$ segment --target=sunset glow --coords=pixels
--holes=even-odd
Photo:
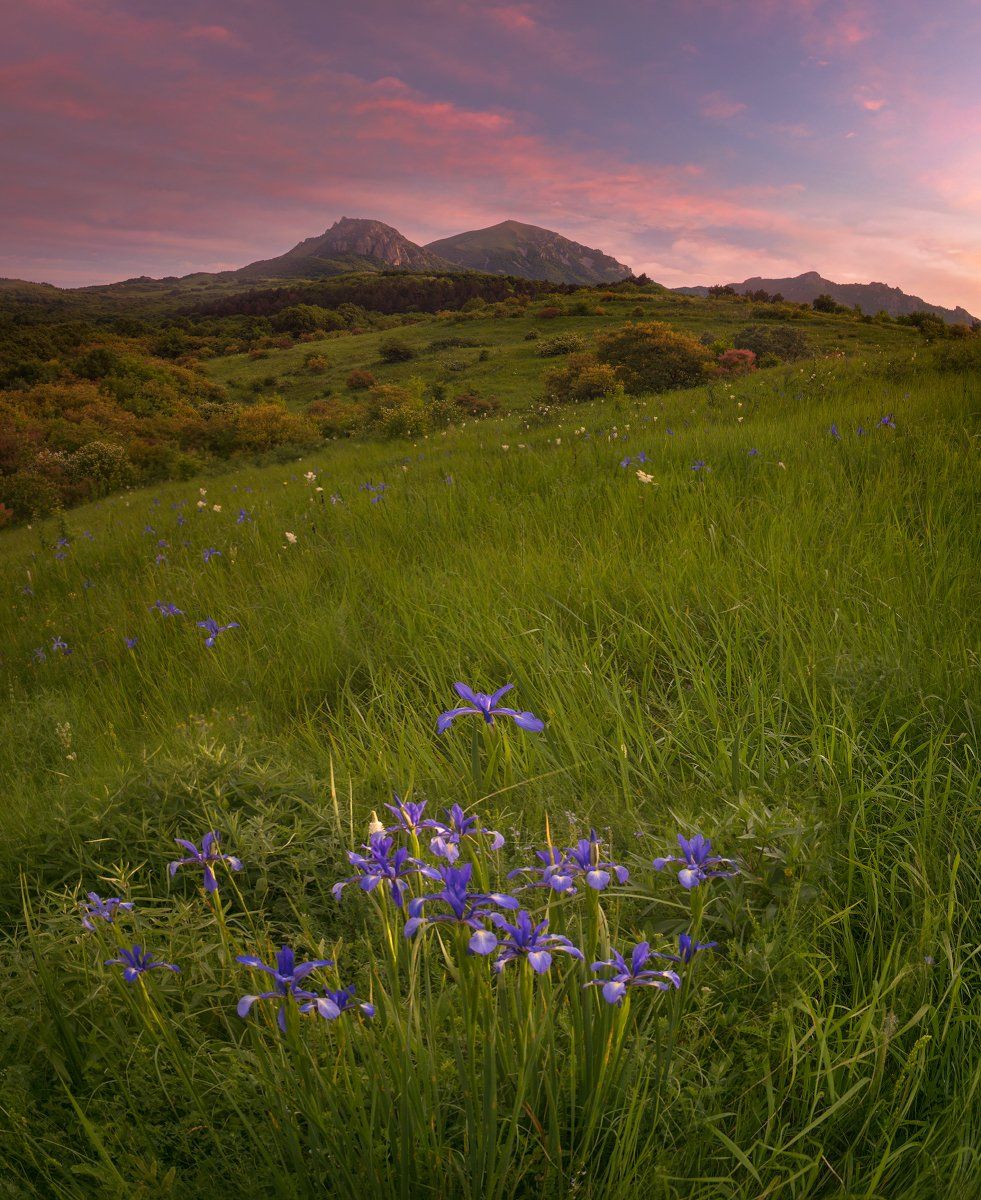
[[[378,218],[420,243],[511,218],[547,227],[602,250],[668,286],[817,271],[840,282],[882,280],[935,303],[981,311],[981,110],[976,71],[981,58],[981,8],[971,0],[924,7],[909,0],[728,0],[586,3],[581,0],[531,0],[527,3],[365,0],[355,5],[308,0],[253,6],[215,0],[26,0],[6,6],[0,56],[0,275],[75,286],[143,275],[164,276],[231,267],[279,254],[344,215]]]

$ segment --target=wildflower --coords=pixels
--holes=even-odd
[[[619,1004],[626,994],[627,987],[653,987],[663,990],[680,987],[681,980],[678,974],[671,970],[655,970],[646,967],[647,962],[654,956],[647,941],[634,945],[629,962],[617,951],[613,949],[611,959],[592,963],[591,969],[594,973],[609,968],[615,972],[612,978],[592,980],[584,986],[601,986],[604,999],[611,1004]]]
[[[330,502],[335,505],[342,503],[342,498],[338,493],[333,493],[330,497]]]
[[[138,642],[138,637],[134,636],[135,637],[124,637],[124,642],[127,649],[134,650]]]
[[[689,964],[699,951],[716,947],[718,942],[701,943],[694,941],[689,933],[685,932],[679,935],[679,951],[677,955],[660,952],[656,953],[658,957],[680,964]]]
[[[755,457],[759,455],[759,450],[755,448],[751,448],[748,452],[748,457]]]
[[[784,470],[786,470],[786,466],[784,462],[778,460],[777,465],[778,467]]]
[[[199,499],[196,504],[197,510],[202,510],[207,507],[206,501]]]
[[[641,483],[648,484],[652,483],[654,479],[653,475],[646,473],[643,470],[637,469],[636,476]]]
[[[36,647],[32,652],[34,659],[39,662],[43,662],[46,661],[46,654],[43,647]]]
[[[174,605],[158,599],[154,604],[149,606],[150,610],[155,610],[159,612],[162,617],[184,615],[183,611],[179,609]]]
[[[178,527],[183,527],[186,523],[186,519],[183,514],[179,514],[176,522]]]
[[[86,579],[83,583],[83,589],[88,590],[95,586],[94,582],[90,579]]]
[[[679,881],[687,890],[696,887],[708,879],[715,877],[730,877],[738,873],[734,871],[706,870],[720,863],[732,863],[731,859],[711,855],[711,840],[698,833],[689,840],[681,834],[676,835],[682,852],[682,856],[670,856],[653,859],[654,870],[661,870],[669,863],[684,863],[683,867],[678,874]]]
[[[34,590],[29,584],[22,586],[21,590],[22,594],[27,597],[34,597]]]
[[[884,427],[893,429],[897,429],[892,414],[887,414],[880,418],[878,423],[880,427]]]
[[[223,861],[234,871],[239,871],[243,868],[240,859],[235,856],[221,853],[217,848],[220,841],[220,833],[213,831],[204,835],[200,849],[192,842],[179,838],[175,839],[176,843],[188,851],[188,856],[169,863],[169,873],[172,878],[181,866],[196,865],[203,867],[203,883],[205,890],[211,893],[217,891],[218,885],[214,870],[214,864]]]
[[[535,972],[541,975],[551,967],[553,952],[565,953],[579,960],[583,960],[582,952],[565,936],[547,933],[548,920],[544,919],[535,926],[527,911],[522,910],[517,913],[514,924],[509,923],[503,915],[492,911],[487,918],[507,936],[500,939],[501,953],[492,966],[495,972],[500,972],[508,962],[525,957]]]
[[[564,855],[558,848],[548,847],[547,849],[534,851],[543,866],[517,868],[508,873],[507,878],[511,879],[523,875],[532,877],[523,885],[531,887],[550,887],[557,892],[563,892],[572,886],[572,879],[563,873]]]
[[[89,903],[84,905],[84,914],[81,922],[83,927],[90,931],[95,931],[95,926],[92,922],[92,918],[97,918],[112,924],[119,910],[132,910],[134,906],[132,902],[124,901],[118,897],[100,898],[94,891],[87,893]]]
[[[335,1020],[345,1012],[360,1010],[365,1017],[370,1018],[374,1017],[376,1010],[373,1004],[365,1002],[354,1002],[355,988],[349,987],[335,990],[324,987],[323,994],[300,1006],[300,1012],[305,1013],[315,1010],[324,1019]]]
[[[316,473],[311,470],[304,474],[304,478],[308,483],[312,483],[317,479]]]
[[[93,534],[88,530],[83,530],[82,536],[88,540],[93,540]]]
[[[422,821],[421,827],[433,829],[437,832],[430,842],[430,850],[435,856],[445,858],[451,863],[456,862],[459,856],[459,844],[464,837],[475,837],[478,833],[491,839],[491,850],[498,850],[504,845],[504,838],[498,831],[479,829],[477,816],[467,816],[459,804],[455,804],[449,809],[445,811],[446,823],[435,820]]]
[[[179,974],[180,968],[176,965],[155,961],[155,956],[150,952],[145,952],[141,946],[135,944],[130,950],[120,949],[119,957],[111,959],[105,961],[104,965],[119,965],[123,967],[123,977],[125,981],[132,983],[141,975],[153,969],[166,969]]]
[[[356,873],[352,876],[333,885],[332,892],[334,899],[339,901],[344,887],[355,880],[364,892],[372,892],[382,880],[388,883],[393,901],[401,909],[407,885],[404,877],[417,872],[431,879],[440,879],[438,872],[410,857],[408,849],[402,847],[395,849],[393,838],[379,832],[370,836],[367,844],[361,847],[369,853],[348,852],[348,858]]]
[[[265,964],[257,956],[245,955],[235,956],[238,963],[263,971],[272,976],[275,983],[275,990],[242,996],[237,1005],[237,1013],[243,1019],[247,1017],[254,1003],[259,1000],[282,999],[277,1016],[278,1025],[282,1031],[286,1032],[286,998],[292,998],[297,1002],[317,999],[314,993],[301,989],[299,985],[314,970],[334,965],[332,960],[313,960],[297,965],[293,949],[283,945],[277,955],[275,968]]]
[[[621,469],[626,469],[631,465],[632,461],[631,457],[627,456],[622,459],[619,464]]]
[[[287,540],[287,543],[291,545],[296,544],[297,540],[297,536],[293,532],[287,531],[283,534]]]
[[[693,464],[691,468],[693,472],[699,472],[705,470],[709,470],[705,461],[703,460],[696,460]]]
[[[518,909],[519,903],[515,897],[501,893],[484,894],[467,892],[473,868],[469,862],[458,866],[446,866],[437,873],[443,885],[442,891],[410,900],[408,906],[409,917],[404,928],[405,937],[412,937],[422,925],[437,922],[446,922],[465,926],[475,931],[467,944],[472,953],[483,955],[491,953],[498,946],[498,937],[484,928],[483,922],[491,916],[490,905],[508,909]],[[451,912],[425,916],[420,915],[425,905],[435,901],[445,904]]]
[[[155,535],[155,529],[151,525],[147,524],[144,528],[144,535]]]
[[[395,816],[397,824],[387,828],[386,832],[404,831],[413,834],[418,834],[423,825],[421,819],[426,806],[426,801],[415,802],[403,801],[397,794],[393,794],[394,805],[388,804],[384,806]]]
[[[213,511],[219,513],[222,511],[222,506],[219,504],[215,504],[211,507]]]
[[[59,561],[63,560],[67,557],[67,553],[64,551],[59,551],[55,553],[54,558]]]
[[[475,693],[463,682],[456,682],[453,686],[457,693],[468,704],[444,712],[438,717],[437,728],[439,733],[443,733],[458,716],[465,715],[481,715],[487,724],[494,725],[494,716],[509,716],[520,728],[537,733],[544,728],[544,722],[529,712],[519,712],[511,708],[500,707],[498,701],[515,685],[508,683],[491,694]]]
[[[248,523],[251,519],[246,509],[242,508],[241,507],[236,518],[236,524]]]
[[[203,561],[206,563],[210,562],[213,557],[221,556],[221,552],[214,548],[206,548],[203,552]]]
[[[61,636],[56,636],[52,641],[52,652],[59,652],[66,656],[70,655],[72,652],[68,645]]]
[[[841,440],[841,436],[838,429],[837,425],[833,422],[829,431],[832,438],[836,440]]]
[[[167,560],[166,555],[162,553],[158,553],[155,558],[156,565],[161,565],[166,564]]]
[[[197,626],[205,630],[208,635],[205,640],[205,645],[208,649],[213,647],[219,635],[229,630],[240,627],[239,622],[231,622],[221,625],[211,618],[206,618],[205,620],[197,622]]]

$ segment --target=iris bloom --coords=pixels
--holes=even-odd
[[[457,693],[467,704],[442,713],[437,720],[438,733],[442,733],[461,715],[480,715],[488,725],[493,725],[495,716],[506,716],[512,718],[515,724],[528,731],[539,732],[544,728],[544,722],[530,712],[519,712],[512,708],[499,706],[499,701],[515,685],[508,683],[491,694],[477,693],[464,683],[456,682],[453,686]]]
[[[349,851],[348,859],[355,868],[356,874],[333,885],[332,892],[334,899],[339,901],[344,888],[348,883],[357,882],[363,891],[371,892],[383,881],[388,883],[392,898],[397,907],[401,908],[407,885],[404,877],[418,872],[428,878],[437,880],[441,878],[436,870],[425,866],[409,856],[409,850],[403,847],[394,848],[394,839],[382,833],[374,833],[362,848],[367,854]]]
[[[409,918],[406,923],[404,933],[407,938],[413,936],[422,925],[437,922],[454,923],[475,930],[468,943],[471,953],[482,955],[491,954],[498,946],[497,936],[484,928],[484,922],[493,915],[488,905],[517,910],[519,903],[515,897],[501,893],[482,894],[467,892],[472,873],[472,864],[466,863],[458,867],[448,866],[441,869],[438,874],[444,888],[439,892],[409,900],[408,906]],[[421,917],[424,906],[435,901],[445,904],[451,912]]]
[[[236,524],[242,524],[250,521],[249,515],[246,509],[242,508],[241,507],[236,518]]]
[[[142,947],[135,944],[131,950],[120,949],[119,957],[106,960],[104,965],[119,965],[123,967],[123,977],[125,981],[132,983],[141,975],[153,969],[166,969],[176,973],[180,971],[179,967],[175,965],[156,961],[153,953],[144,951]]]
[[[679,883],[687,889],[695,888],[710,878],[735,876],[736,871],[714,870],[707,869],[722,863],[730,864],[732,860],[711,854],[711,841],[699,833],[687,840],[681,833],[676,836],[682,852],[681,856],[670,856],[653,859],[654,870],[661,870],[669,863],[684,863],[678,874]]]
[[[213,618],[208,618],[203,621],[197,622],[197,626],[206,630],[208,634],[204,643],[206,647],[211,648],[214,646],[216,640],[220,634],[229,630],[240,627],[238,622],[231,622],[224,625],[219,625]]]
[[[214,864],[223,861],[234,871],[242,870],[242,862],[235,856],[221,853],[218,849],[220,833],[213,831],[204,835],[200,849],[192,842],[179,838],[175,839],[176,843],[188,851],[188,856],[169,863],[169,873],[172,878],[181,866],[196,865],[203,867],[203,886],[210,893],[217,891],[218,885],[214,870]]]
[[[552,848],[535,853],[544,865],[540,867],[520,868],[509,873],[508,879],[523,874],[539,877],[531,882],[531,886],[546,886],[561,894],[576,892],[575,877],[583,877],[590,888],[599,891],[610,885],[612,873],[621,885],[629,880],[629,870],[611,861],[601,861],[599,856],[601,841],[595,830],[591,830],[589,839],[579,839],[575,846],[560,852]]]
[[[365,1017],[370,1018],[375,1015],[375,1006],[366,1002],[355,1002],[353,998],[356,990],[352,987],[334,990],[325,988],[322,994],[300,1006],[300,1012],[305,1013],[315,1010],[322,1017],[328,1020],[335,1020],[345,1012],[361,1011]]]
[[[396,820],[396,824],[387,828],[386,832],[402,831],[412,834],[418,834],[423,825],[421,818],[426,806],[426,801],[416,802],[402,801],[398,795],[394,793],[395,804],[386,804],[385,807],[392,813]]]
[[[203,552],[203,561],[207,564],[214,556],[221,556],[221,552],[215,548],[206,548]]]
[[[445,811],[446,821],[430,820],[422,822],[421,827],[433,829],[437,832],[430,842],[430,850],[435,856],[443,858],[453,864],[459,857],[459,845],[464,837],[474,837],[479,834],[491,838],[491,850],[499,850],[504,844],[504,838],[498,831],[478,828],[478,820],[476,816],[467,816],[459,804],[454,804],[451,808]]]
[[[237,1013],[243,1019],[247,1017],[254,1003],[259,1000],[282,999],[277,1016],[277,1021],[281,1030],[286,1032],[286,1000],[291,997],[297,1002],[317,1000],[314,993],[304,990],[299,986],[310,973],[319,968],[333,966],[332,960],[313,960],[297,965],[293,949],[283,945],[277,955],[275,968],[264,963],[256,956],[239,955],[236,960],[242,964],[269,974],[274,980],[275,990],[242,996],[237,1005]]]
[[[158,611],[162,617],[184,615],[183,612],[174,605],[158,599],[153,605],[149,606],[151,611],[154,610]]]
[[[879,424],[881,427],[885,427],[895,429],[896,427],[892,414],[887,414],[880,419]]]
[[[679,938],[679,953],[676,955],[658,952],[657,957],[681,964],[689,964],[698,951],[717,947],[717,942],[702,943],[694,942],[689,933],[680,933]]]
[[[501,952],[493,965],[494,972],[500,972],[508,962],[524,957],[538,975],[549,970],[554,952],[565,953],[582,961],[583,954],[566,936],[547,933],[548,920],[544,919],[536,925],[526,910],[522,910],[517,913],[514,924],[509,923],[501,913],[491,912],[487,918],[507,936],[500,939]]]
[[[57,636],[52,641],[52,651],[56,651],[61,653],[66,656],[72,653],[71,649],[61,636]]]
[[[138,642],[138,637],[134,636],[135,637],[125,637],[124,642],[127,648],[127,649],[134,650]]]
[[[680,987],[681,980],[678,974],[671,970],[656,970],[647,968],[646,964],[654,955],[645,940],[634,946],[628,962],[618,951],[613,950],[611,959],[593,963],[591,968],[595,973],[610,968],[614,973],[610,979],[595,979],[583,986],[601,986],[604,999],[611,1004],[618,1004],[626,994],[627,987],[653,987],[663,990]]]
[[[84,905],[84,914],[82,920],[82,926],[89,931],[94,931],[93,918],[97,918],[111,924],[120,910],[132,910],[134,906],[133,902],[124,901],[120,898],[114,897],[103,899],[93,892],[87,893],[88,903]]]

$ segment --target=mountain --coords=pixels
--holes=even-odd
[[[396,269],[420,272],[445,271],[454,269],[450,263],[405,238],[398,230],[379,221],[342,217],[321,235],[306,239],[281,256],[267,260],[261,260],[224,275],[240,279],[313,278],[363,270]]]
[[[814,270],[792,278],[770,278],[754,277],[729,285],[738,292],[764,290],[770,293],[780,293],[787,301],[810,304],[818,295],[828,295],[838,303],[849,306],[859,305],[865,313],[873,315],[883,310],[894,317],[925,311],[941,317],[948,323],[973,324],[976,319],[962,307],[950,309],[928,303],[921,298],[880,282],[864,284],[839,284],[824,278]],[[678,293],[703,296],[708,295],[708,287],[673,288]]]
[[[510,275],[553,282],[586,285],[614,282],[630,276],[630,269],[604,253],[570,240],[555,232],[512,220],[507,220],[487,228],[463,233],[430,243],[424,248],[456,266],[492,274]]]

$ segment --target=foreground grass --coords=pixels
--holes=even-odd
[[[6,535],[0,632],[7,699],[0,721],[0,774],[6,782],[0,849],[0,898],[5,916],[0,1195],[213,1194],[216,1172],[226,1194],[304,1196],[328,1185],[350,1195],[338,1159],[362,1156],[364,1195],[410,1179],[414,1194],[479,1195],[478,1177],[506,1195],[947,1197],[977,1187],[977,980],[978,801],[973,718],[977,663],[976,463],[968,426],[979,386],[913,366],[807,365],[655,401],[474,425],[414,444],[338,445],[314,460],[206,481],[204,509],[195,483],[117,498],[46,527]],[[384,1019],[346,1036],[377,1047],[375,1065],[305,1027],[284,1050],[237,1020],[234,1001],[251,986],[229,951],[291,940],[308,955],[337,958],[366,994],[377,945],[356,902],[334,904],[329,885],[347,873],[344,854],[394,789],[439,807],[459,799],[508,836],[504,865],[521,865],[549,826],[562,844],[596,824],[638,881],[628,896],[603,898],[620,939],[673,934],[688,921],[676,895],[648,867],[681,830],[701,829],[744,865],[740,879],[715,885],[702,924],[721,949],[700,967],[664,1078],[623,1080],[608,1117],[630,1154],[600,1139],[584,1161],[563,1042],[539,1064],[552,1090],[502,1124],[494,1165],[475,1175],[453,1014],[434,1002],[411,1052],[418,1070],[388,1078],[399,1053]],[[136,900],[146,944],[184,969],[179,981],[152,984],[153,1009],[132,1005],[77,922],[77,894],[91,889]],[[504,753],[475,781],[467,732],[435,738],[435,714],[452,704],[454,678],[487,688],[512,680],[517,701],[548,721],[540,738],[501,729]],[[246,863],[219,927],[190,882],[165,878],[174,836],[195,837],[215,827]],[[430,1123],[382,1109],[354,1119],[332,1073],[350,1052],[379,1094],[419,1103]],[[194,621],[240,622],[209,651]],[[619,462],[645,451],[649,485]],[[183,619],[147,611],[158,598],[178,605]],[[315,1115],[337,1112],[334,1134]]]

